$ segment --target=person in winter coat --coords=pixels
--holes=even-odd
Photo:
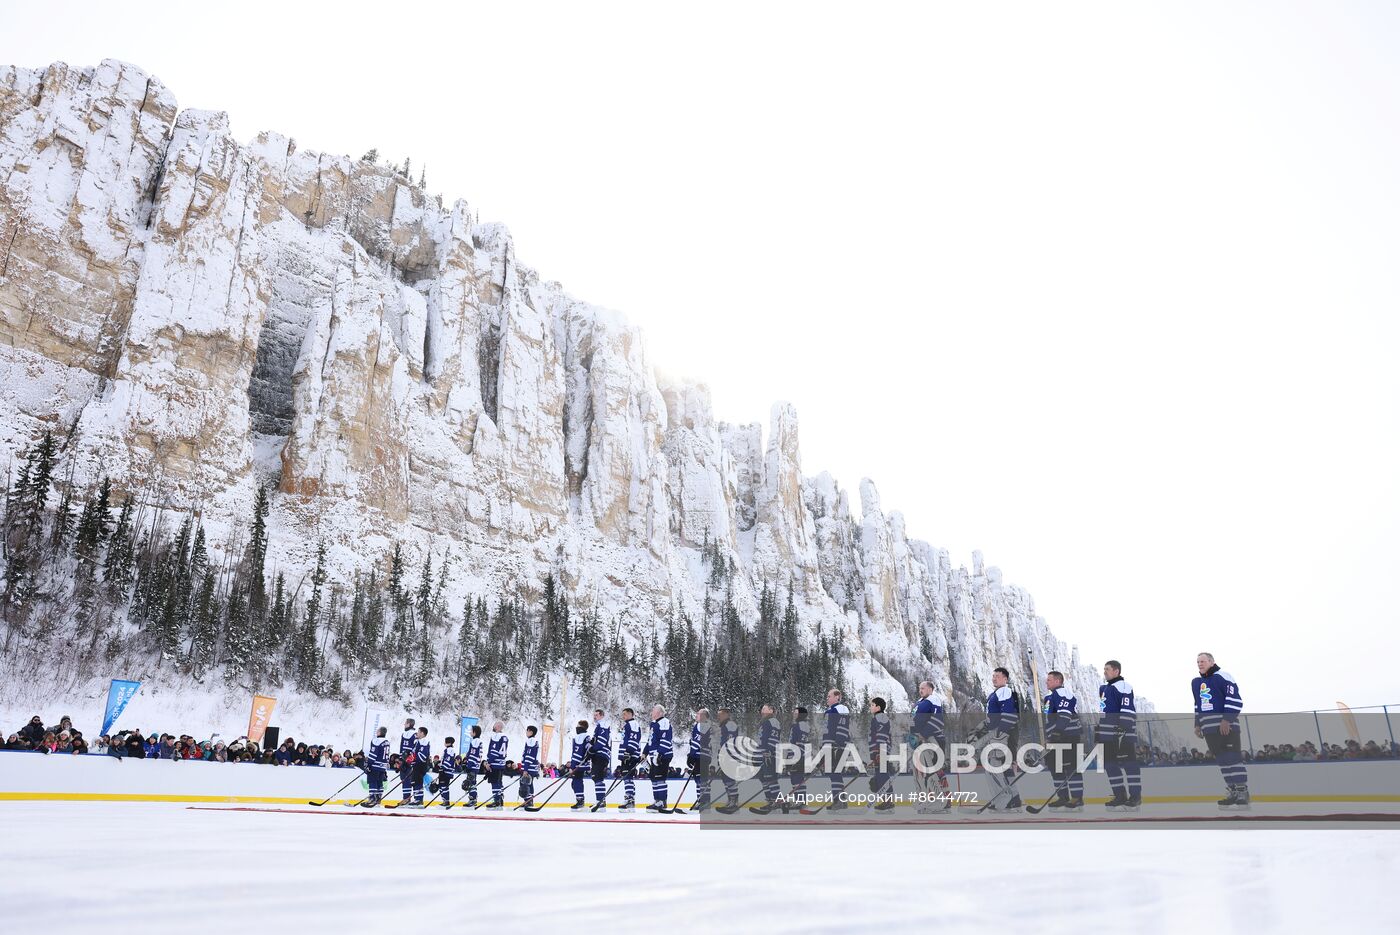
[[[45,731],[40,715],[35,715],[18,733],[19,739],[24,742],[30,747],[37,747],[44,737]]]
[[[138,729],[133,731],[126,737],[126,757],[136,759],[144,759],[146,756],[146,746]]]

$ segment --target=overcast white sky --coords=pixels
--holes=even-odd
[[[913,5],[841,4],[452,4],[442,9],[383,3],[305,11],[297,4],[27,4],[0,7],[0,65],[126,59],[161,77],[185,106],[227,110],[239,138],[277,129],[307,148],[358,155],[370,148],[426,166],[429,186],[511,226],[521,258],[581,298],[620,309],[644,327],[653,361],[665,371],[707,379],[721,419],[764,422],[774,399],[794,401],[801,417],[805,472],[829,469],[851,492],[868,475],[912,531],[969,564],[973,548],[1031,592],[1053,629],[1095,663],[1116,655],[1137,688],[1164,708],[1185,707],[1197,650],[1208,649],[1239,679],[1251,710],[1400,702],[1400,368],[1396,368],[1400,185],[1400,8],[1391,3]]]

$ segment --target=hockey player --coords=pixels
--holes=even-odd
[[[933,745],[942,750],[946,745],[944,708],[941,697],[936,694],[932,682],[924,679],[918,686],[919,699],[913,708],[912,729],[915,746]],[[921,805],[917,810],[922,814],[937,814],[949,811],[948,785],[945,776],[944,770],[940,768],[932,773],[916,770],[922,790],[926,795],[935,790],[938,797]]]
[[[629,707],[622,710],[619,748],[620,768],[623,780],[625,799],[619,811],[632,811],[635,807],[635,772],[641,757],[641,727],[635,716],[634,710]]]
[[[986,747],[993,744],[1001,744],[1014,751],[1017,745],[1017,730],[1019,723],[1019,699],[1009,685],[1009,671],[1003,667],[996,667],[992,676],[993,689],[986,701],[987,718],[974,741],[974,746],[979,756]],[[994,793],[991,808],[1008,812],[1019,811],[1022,807],[1021,797],[1014,790],[1012,779],[1006,775],[1014,769],[1014,760],[1010,768],[1003,770],[993,769],[988,771],[989,777],[997,789]],[[994,803],[1004,795],[1010,796],[1005,805],[999,807]]]
[[[369,786],[369,796],[361,804],[365,807],[376,807],[382,800],[387,773],[389,754],[389,744],[386,727],[382,726],[377,729],[376,736],[371,741],[365,753],[366,763],[366,773]]]
[[[489,810],[499,810],[503,808],[503,789],[502,784],[508,751],[508,737],[503,733],[504,723],[498,719],[493,725],[492,732],[488,740],[486,752],[486,764],[493,802],[485,807]]]
[[[452,784],[457,774],[459,763],[459,756],[454,748],[455,738],[448,736],[443,740],[444,750],[440,760],[438,778],[435,786],[436,792],[441,794],[443,807],[450,807],[451,801]],[[432,804],[430,798],[428,804]]]
[[[886,760],[892,743],[892,729],[890,719],[886,711],[886,703],[883,698],[877,697],[871,700],[869,706],[871,717],[869,728],[869,749],[872,774],[869,781],[872,794],[876,797],[875,811],[891,811],[895,806],[892,794],[885,791],[891,780],[886,764]]]
[[[1105,767],[1113,795],[1105,807],[1111,811],[1137,811],[1141,804],[1141,769],[1136,756],[1136,713],[1133,687],[1121,676],[1121,664],[1116,660],[1109,660],[1104,667],[1105,684],[1101,685],[1099,692],[1100,719],[1095,732],[1095,740],[1104,744]]]
[[[575,803],[570,810],[581,810],[585,807],[584,796],[584,777],[589,768],[591,737],[589,733],[589,726],[587,720],[579,720],[576,725],[576,733],[572,740],[570,764],[571,785],[576,798]]]
[[[727,707],[721,707],[716,711],[717,717],[719,748],[721,752],[727,754],[731,763],[738,763],[742,755],[737,747],[739,732],[737,724],[732,720],[732,710]],[[738,810],[739,789],[737,781],[722,768],[719,772],[726,795],[726,804],[715,809],[721,813],[730,814]]]
[[[593,781],[595,798],[594,811],[606,809],[606,779],[611,767],[611,727],[602,708],[593,711],[593,725],[590,746],[590,770]]]
[[[413,801],[414,752],[416,745],[417,735],[414,718],[407,718],[405,722],[400,742],[399,755],[399,766],[401,793],[400,807],[411,805]]]
[[[477,805],[477,795],[478,775],[481,770],[483,758],[482,730],[479,724],[470,726],[468,743],[460,759],[464,781],[461,787],[468,792],[465,806],[473,808]]]
[[[844,810],[848,806],[840,799],[843,786],[839,765],[850,738],[850,709],[843,701],[842,691],[833,687],[826,695],[825,721],[822,742],[825,753],[829,757],[827,778],[830,784],[831,801],[828,806],[833,811]],[[815,814],[818,809],[805,808],[800,810],[802,814]]]
[[[1242,709],[1242,699],[1238,685],[1230,674],[1220,669],[1211,653],[1200,653],[1197,658],[1199,676],[1193,679],[1192,688],[1195,710],[1195,735],[1206,740],[1210,753],[1214,755],[1227,787],[1228,795],[1217,803],[1222,810],[1247,810],[1250,806],[1247,772],[1242,760],[1240,732],[1237,728],[1237,721]]]
[[[711,806],[709,785],[712,756],[712,746],[711,725],[708,708],[701,708],[696,712],[695,721],[691,730],[687,763],[696,784],[697,798],[690,811],[701,811]]]
[[[1075,696],[1064,685],[1064,676],[1059,670],[1051,670],[1046,677],[1046,686],[1048,693],[1044,696],[1042,708],[1047,745],[1059,744],[1078,745],[1082,738],[1082,729]],[[1068,812],[1080,812],[1083,807],[1083,774],[1077,768],[1077,760],[1072,750],[1047,751],[1057,794],[1048,805],[1052,809],[1058,809]]]
[[[749,806],[750,811],[759,814],[768,814],[777,807],[780,790],[778,782],[777,761],[777,750],[781,735],[781,726],[774,707],[769,704],[763,704],[760,713],[761,718],[758,741],[758,752],[761,757],[758,776],[762,784],[765,800],[765,804]]]
[[[673,740],[673,729],[663,706],[657,704],[652,708],[648,739],[646,748],[653,799],[652,803],[647,807],[647,811],[664,811],[667,807],[667,781],[670,764],[674,753]]]
[[[537,737],[538,729],[533,725],[526,727],[526,738],[523,746],[521,760],[519,766],[521,772],[520,787],[523,803],[526,808],[534,807],[534,780],[539,774],[540,766],[539,761],[540,743]]]
[[[799,797],[806,794],[806,763],[807,749],[810,739],[810,725],[808,708],[801,706],[794,708],[793,719],[789,734],[789,743],[801,750],[801,755],[789,773],[790,788],[789,797],[792,801],[783,805],[782,811],[786,814],[791,804],[801,804]]]
[[[424,782],[432,763],[430,742],[428,738],[428,729],[424,727],[419,727],[416,732],[413,754],[413,806],[420,808],[427,807],[424,798]]]

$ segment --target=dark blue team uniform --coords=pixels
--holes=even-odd
[[[1141,798],[1141,767],[1136,755],[1137,719],[1134,690],[1130,684],[1119,675],[1099,687],[1100,719],[1095,731],[1095,739],[1104,745],[1105,768],[1114,797],[1109,803],[1108,808],[1137,807]]]
[[[1247,794],[1247,771],[1242,758],[1240,732],[1236,725],[1242,709],[1242,698],[1238,684],[1230,674],[1213,665],[1208,669],[1206,675],[1193,678],[1192,689],[1196,727],[1201,733],[1210,751],[1215,757],[1223,778],[1233,794],[1237,789]],[[1221,734],[1221,722],[1229,722],[1231,729],[1229,734]]]

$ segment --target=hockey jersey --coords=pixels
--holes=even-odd
[[[635,719],[623,721],[621,726],[619,754],[623,757],[639,758],[641,750],[641,724]]]
[[[650,731],[646,749],[647,753],[661,757],[670,757],[674,754],[673,741],[673,728],[668,718],[664,716],[650,723]]]
[[[611,759],[611,727],[606,720],[602,720],[594,722],[590,752],[590,757],[601,757],[605,756]]]
[[[580,769],[588,764],[591,737],[587,732],[575,734],[572,739],[570,765],[570,769]]]
[[[457,770],[459,758],[454,748],[450,747],[446,747],[440,759],[439,768],[441,774],[450,779],[457,774]]]
[[[372,740],[366,753],[367,769],[387,770],[389,754],[389,738],[377,738]]]
[[[1016,695],[1009,686],[1002,686],[989,694],[987,701],[987,728],[989,732],[1002,732],[1010,735],[1019,725],[1019,704]]]
[[[872,755],[878,752],[882,755],[888,753],[892,740],[891,720],[888,714],[884,712],[878,712],[871,717],[869,729],[869,748]]]
[[[487,765],[494,770],[500,770],[505,768],[508,746],[508,737],[503,733],[493,732],[490,736],[487,748]]]
[[[1196,726],[1203,728],[1218,728],[1221,719],[1235,723],[1242,710],[1242,697],[1237,683],[1229,673],[1222,670],[1217,666],[1212,666],[1205,676],[1199,676],[1193,679],[1192,686]]]
[[[823,743],[835,746],[842,746],[849,742],[850,736],[849,722],[850,718],[850,710],[844,703],[839,702],[828,708],[825,714],[825,724],[823,736]]]
[[[702,724],[698,722],[692,726],[689,745],[689,753],[690,757],[711,758],[711,744],[710,723],[706,722]]]
[[[776,753],[781,736],[781,725],[776,717],[771,717],[761,722],[758,739],[758,746],[763,755],[772,755]]]
[[[523,772],[533,776],[539,774],[539,755],[540,743],[537,738],[527,738],[524,742],[520,766]]]
[[[944,710],[940,699],[931,695],[926,698],[920,698],[913,708],[913,730],[919,743],[932,743],[942,747],[945,739],[945,729]]]
[[[1119,676],[1100,686],[1099,692],[1100,706],[1100,718],[1096,731],[1096,739],[1107,739],[1119,734],[1127,738],[1136,739],[1136,716],[1134,692],[1131,684]]]
[[[1062,686],[1052,691],[1044,696],[1042,708],[1046,738],[1050,740],[1077,740],[1081,735],[1082,727],[1077,709],[1077,701],[1072,692]]]
[[[468,740],[466,751],[462,756],[464,771],[474,773],[479,770],[482,759],[482,742],[480,738],[474,737]]]

